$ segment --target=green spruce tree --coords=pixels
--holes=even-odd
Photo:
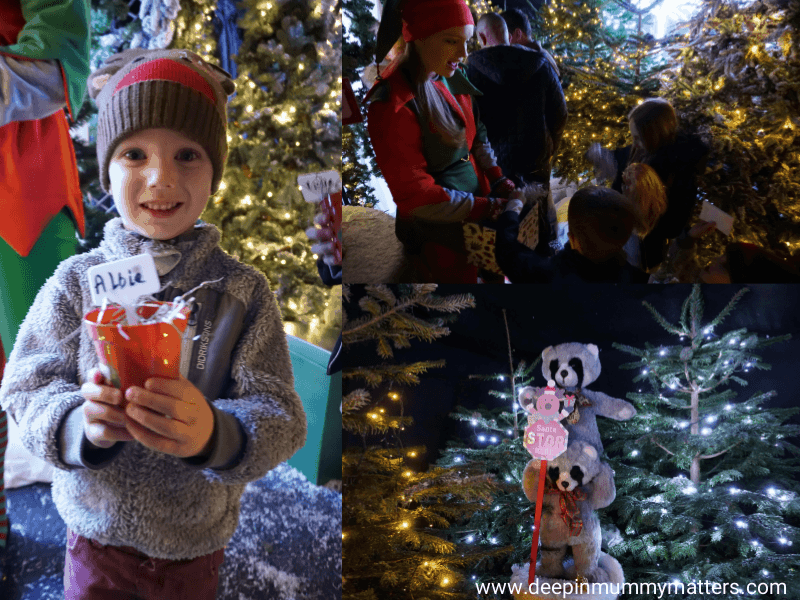
[[[687,36],[671,48],[673,63],[666,74],[665,97],[674,104],[684,127],[702,134],[713,147],[709,167],[700,180],[702,191],[706,199],[735,217],[731,238],[710,235],[704,238],[700,255],[704,262],[722,252],[729,241],[750,242],[787,257],[800,255],[800,242],[796,233],[800,224],[800,185],[797,174],[800,167],[800,103],[796,92],[800,82],[800,6],[796,3],[766,2],[750,3],[705,1],[691,24]]]
[[[522,473],[531,456],[523,446],[522,439],[527,422],[526,412],[516,403],[517,389],[529,385],[534,385],[539,359],[532,364],[520,363],[512,373],[500,373],[489,376],[471,376],[470,378],[499,382],[501,390],[489,390],[489,396],[497,399],[490,403],[492,408],[482,407],[472,410],[460,406],[451,416],[455,419],[469,424],[471,431],[468,439],[448,442],[437,465],[443,468],[457,468],[465,473],[491,475],[498,484],[487,510],[475,512],[467,521],[453,524],[448,531],[448,538],[480,549],[497,551],[496,557],[477,563],[470,571],[470,577],[474,585],[504,584],[509,581],[512,565],[527,562],[531,549],[535,506],[527,500],[522,489]]]
[[[449,541],[443,533],[452,522],[465,519],[474,512],[486,509],[494,486],[485,474],[465,474],[458,469],[434,468],[426,472],[416,472],[415,459],[426,450],[420,447],[403,447],[403,431],[413,423],[404,413],[403,387],[416,384],[428,369],[443,366],[444,360],[401,364],[393,363],[394,349],[408,348],[413,340],[432,342],[449,333],[440,313],[456,314],[475,303],[469,294],[436,296],[436,284],[397,287],[371,286],[345,290],[346,307],[352,318],[344,325],[343,340],[346,350],[354,344],[374,343],[376,360],[364,366],[346,365],[343,371],[345,394],[343,409],[343,428],[361,441],[343,451],[343,598],[347,600],[374,600],[418,598],[441,599],[474,598],[474,589],[463,571],[467,566],[495,555],[494,551],[477,551],[467,544]],[[373,388],[387,383],[389,392],[375,399],[366,388],[356,387],[359,381]]]
[[[670,599],[696,595],[700,581],[736,583],[744,588],[747,583],[786,583],[788,594],[737,595],[730,588],[714,594],[714,599],[800,597],[799,557],[792,545],[800,543],[800,490],[797,481],[800,449],[789,440],[800,435],[800,427],[786,422],[798,409],[777,409],[765,404],[776,393],[758,391],[741,401],[730,385],[747,386],[747,372],[770,368],[759,355],[764,348],[789,339],[789,334],[767,339],[743,329],[723,330],[722,325],[747,289],[740,290],[716,317],[704,321],[702,291],[698,284],[683,305],[679,321],[673,325],[652,306],[644,303],[661,326],[675,339],[670,343],[646,343],[643,349],[615,343],[614,347],[638,358],[621,368],[640,370],[633,382],[643,382],[649,389],[627,395],[639,411],[633,420],[618,423],[604,420],[600,424],[609,459],[616,472],[617,500],[615,525],[621,532],[621,541],[610,546],[609,552],[620,559],[628,582],[672,583]]]
[[[357,100],[365,117],[365,107],[360,105],[367,91],[361,80],[365,68],[375,60],[375,45],[378,23],[372,15],[372,2],[368,0],[345,0],[344,5],[344,12],[349,22],[346,32],[342,65],[342,74],[350,80]],[[370,183],[370,177],[379,175],[365,122],[347,126],[342,133],[342,156],[343,184],[353,204],[362,206],[373,207],[377,202],[374,189]]]
[[[246,10],[238,25],[244,30],[243,42],[235,59],[237,64],[236,95],[229,98],[229,157],[220,190],[209,203],[202,217],[222,229],[222,249],[264,272],[281,310],[287,332],[324,347],[332,347],[340,329],[340,289],[328,289],[320,279],[310,241],[303,232],[310,226],[318,206],[304,202],[297,180],[299,174],[330,169],[340,170],[341,108],[341,17],[333,0],[319,0],[287,4],[258,0],[246,0],[239,5]],[[192,11],[184,9],[179,16],[175,46],[208,55],[216,50],[209,15],[213,2],[198,2]]]
[[[610,148],[627,145],[629,137],[627,115],[638,99],[654,95],[659,87],[658,73],[664,68],[664,59],[659,57],[656,43],[643,32],[639,17],[647,15],[652,6],[640,8],[620,0],[593,0],[586,2],[575,0],[554,0],[539,12],[537,30],[541,31],[540,43],[553,55],[559,66],[561,80],[569,112],[569,116],[561,145],[555,161],[555,176],[576,182],[584,182],[593,175],[593,168],[584,155],[590,144],[597,143]]]

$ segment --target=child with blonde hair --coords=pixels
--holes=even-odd
[[[666,189],[654,169],[643,163],[632,163],[624,170],[622,188],[623,194],[639,207],[641,219],[634,228],[634,232],[624,247],[629,263],[642,269],[642,263],[640,243],[653,229],[667,208],[667,202]]]
[[[649,98],[642,101],[629,112],[629,124],[633,144],[611,151],[593,143],[586,156],[594,165],[601,179],[613,179],[612,188],[622,192],[623,174],[628,166],[635,163],[643,163],[653,168],[665,187],[667,198],[667,208],[650,231],[641,242],[641,254],[642,266],[649,271],[657,268],[664,258],[667,240],[676,238],[688,224],[697,200],[698,191],[697,176],[702,173],[709,148],[697,135],[680,130],[674,107],[664,98]]]

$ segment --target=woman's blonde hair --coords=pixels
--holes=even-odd
[[[641,221],[635,228],[636,234],[643,239],[655,226],[661,216],[667,211],[667,199],[666,188],[656,172],[652,167],[642,163],[633,163],[626,168],[623,174],[623,182],[627,179],[632,180],[634,187],[626,189],[626,196],[638,206],[642,216]]]
[[[421,57],[415,45],[412,41],[406,45],[402,62],[400,67],[406,76],[413,90],[420,113],[421,122],[430,123],[445,145],[459,147],[466,144],[466,136],[465,125],[455,114],[424,68]]]
[[[634,124],[644,147],[643,150],[634,146],[628,163],[641,162],[653,155],[662,147],[675,141],[677,130],[677,119],[675,111],[671,104],[662,98],[650,98],[645,100],[632,109],[628,115],[629,121]]]

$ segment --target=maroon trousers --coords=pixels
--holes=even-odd
[[[219,569],[224,557],[224,548],[213,553],[190,560],[175,561],[151,558],[129,547],[104,546],[95,541],[81,536],[67,529],[67,551],[65,565],[65,600],[215,600]]]

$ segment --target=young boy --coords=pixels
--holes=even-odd
[[[112,56],[89,79],[90,94],[98,104],[97,152],[103,189],[112,192],[120,217],[107,223],[100,248],[65,260],[41,289],[20,330],[0,391],[0,402],[20,426],[26,447],[57,467],[52,487],[54,502],[68,529],[65,581],[66,599],[145,598],[156,600],[214,599],[224,548],[237,528],[240,498],[247,482],[259,479],[303,445],[306,433],[305,413],[297,395],[280,314],[263,274],[227,255],[219,246],[220,232],[213,226],[198,220],[211,194],[217,190],[226,160],[226,100],[235,88],[228,74],[188,51],[135,49]],[[152,378],[123,394],[103,380],[83,316],[93,308],[87,278],[88,267],[145,253],[154,257],[163,290],[158,299],[169,300],[205,282],[211,282],[193,294],[197,299],[182,350],[181,379]]]
[[[577,191],[570,201],[568,210],[569,244],[551,259],[542,258],[517,240],[521,202],[512,200],[497,222],[496,261],[512,283],[540,283],[561,282],[570,283],[595,282],[648,283],[647,273],[627,263],[625,254],[622,250],[637,223],[641,223],[641,216],[636,206],[623,195],[611,189],[599,187],[589,187]]]

